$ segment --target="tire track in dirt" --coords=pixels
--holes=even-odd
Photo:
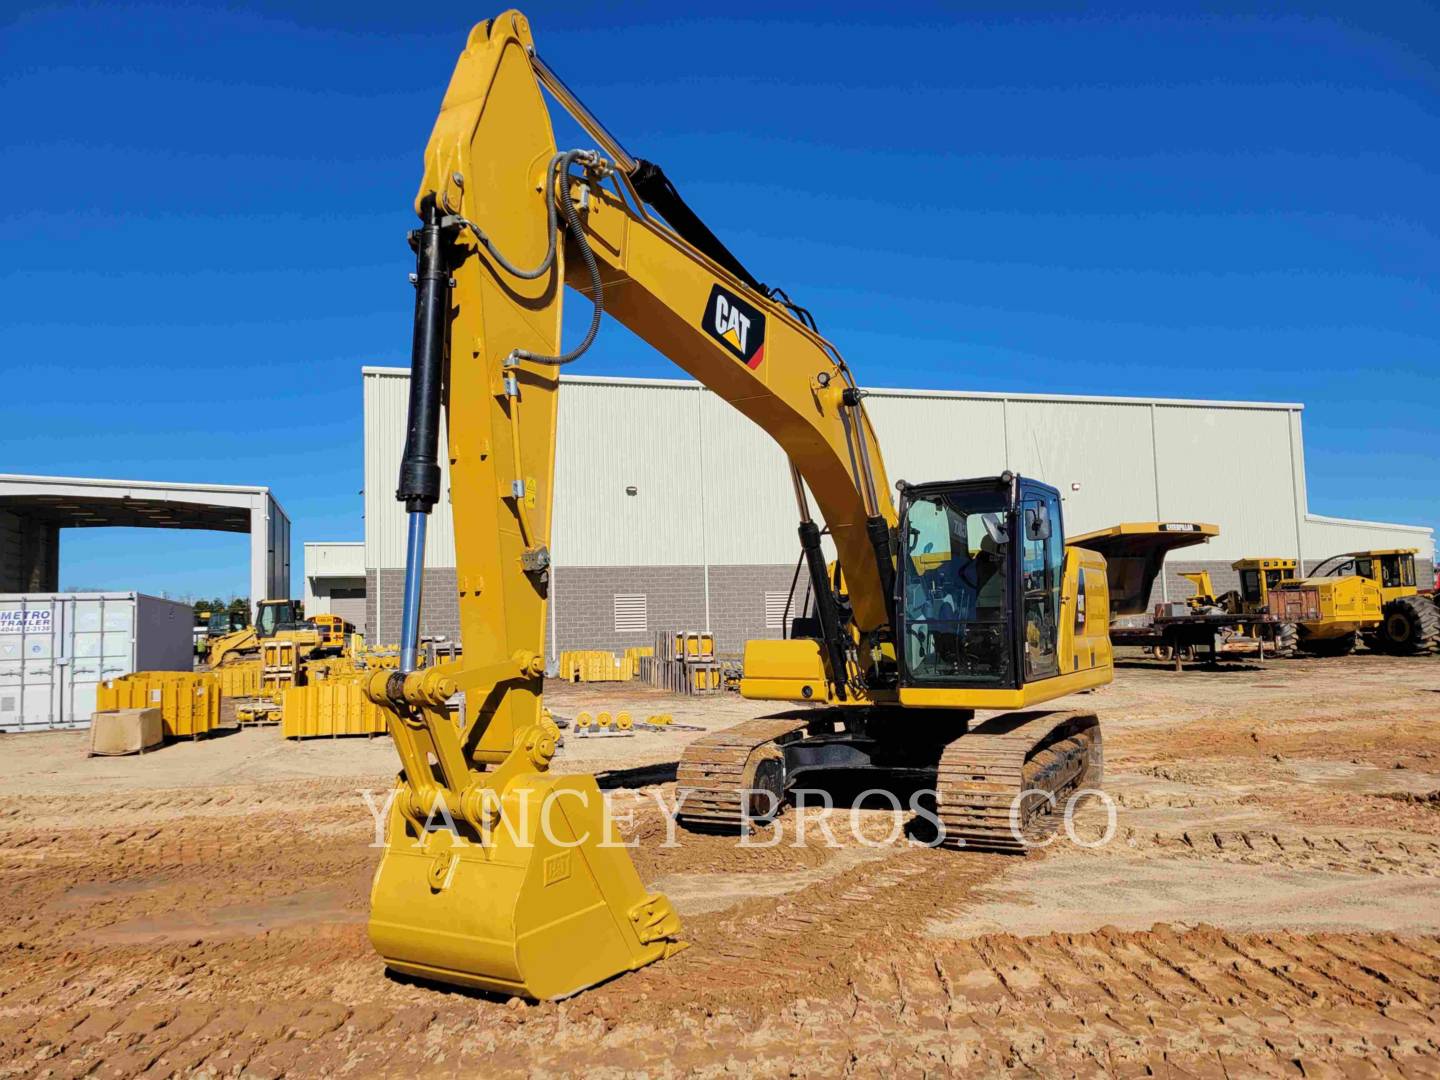
[[[1168,858],[1215,861],[1233,864],[1324,870],[1342,873],[1440,877],[1440,842],[1427,837],[1365,836],[1311,832],[1288,832],[1271,829],[1179,829],[1171,831],[1125,827],[1118,828],[1109,844],[1088,850],[1092,854],[1153,854]],[[1076,826],[1076,835],[1085,843],[1097,842],[1104,834],[1104,825],[1086,821]]]

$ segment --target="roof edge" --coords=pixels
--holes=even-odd
[[[175,482],[29,474],[0,474],[0,482],[75,484],[103,487],[126,487],[167,490],[215,491],[271,495],[271,488],[263,485],[237,485],[189,482]]]
[[[1032,393],[926,389],[887,387],[864,387],[869,395],[881,397],[1009,401],[1066,402],[1206,408],[1244,409],[1265,411],[1302,412],[1305,407],[1303,403],[1155,397],[1134,397],[1107,395],[1038,394]],[[626,386],[693,390],[706,389],[695,380],[610,376],[561,375],[560,382],[587,385]],[[362,375],[408,377],[410,368],[385,366],[362,366]]]
[[[1304,521],[1345,527],[1366,528],[1417,533],[1422,535],[1433,536],[1435,531],[1431,526],[1412,525],[1396,523],[1334,517],[1307,512]]]

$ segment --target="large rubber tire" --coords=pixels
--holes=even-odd
[[[1334,638],[1314,638],[1302,640],[1300,644],[1301,650],[1314,656],[1333,657],[1348,655],[1354,651],[1356,643],[1356,637],[1353,633]]]
[[[1440,642],[1440,611],[1434,603],[1416,594],[1396,599],[1385,605],[1377,643],[1383,651],[1395,655],[1417,655],[1432,652]]]
[[[1285,623],[1276,627],[1271,647],[1275,656],[1280,657],[1294,657],[1298,647],[1298,627],[1293,623]]]

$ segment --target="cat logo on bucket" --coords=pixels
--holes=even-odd
[[[703,328],[737,358],[753,371],[763,361],[765,340],[765,314],[716,284],[712,289],[702,323]]]

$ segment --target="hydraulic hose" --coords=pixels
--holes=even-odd
[[[553,199],[547,197],[547,251],[541,262],[532,270],[525,270],[511,263],[482,229],[472,221],[461,217],[460,221],[475,237],[497,263],[514,276],[527,280],[537,279],[548,271],[554,260],[557,233],[555,205]],[[547,165],[546,182],[546,192],[553,192],[556,167],[569,155],[557,153]]]
[[[552,366],[560,366],[573,362],[589,349],[597,336],[603,315],[603,289],[599,269],[570,193],[569,172],[573,164],[595,165],[600,159],[594,151],[574,149],[555,155],[548,164],[546,176],[547,206],[547,250],[539,265],[529,270],[517,267],[505,257],[479,226],[463,217],[459,219],[498,264],[509,273],[526,280],[534,280],[548,271],[553,264],[557,248],[558,225],[556,217],[555,186],[557,175],[562,180],[558,194],[565,227],[574,238],[591,281],[593,308],[591,323],[583,339],[575,348],[556,356],[539,355],[518,349],[510,354],[507,365],[521,360]]]
[[[590,278],[593,305],[591,322],[583,339],[575,348],[556,356],[537,355],[524,350],[514,350],[510,357],[516,361],[525,360],[549,366],[560,366],[574,362],[590,348],[598,334],[604,309],[603,289],[599,268],[570,193],[569,168],[574,161],[582,160],[589,164],[596,159],[594,153],[587,151],[573,150],[561,155],[559,198],[566,225],[575,241]],[[551,257],[555,243],[555,231],[552,199],[551,204]]]

